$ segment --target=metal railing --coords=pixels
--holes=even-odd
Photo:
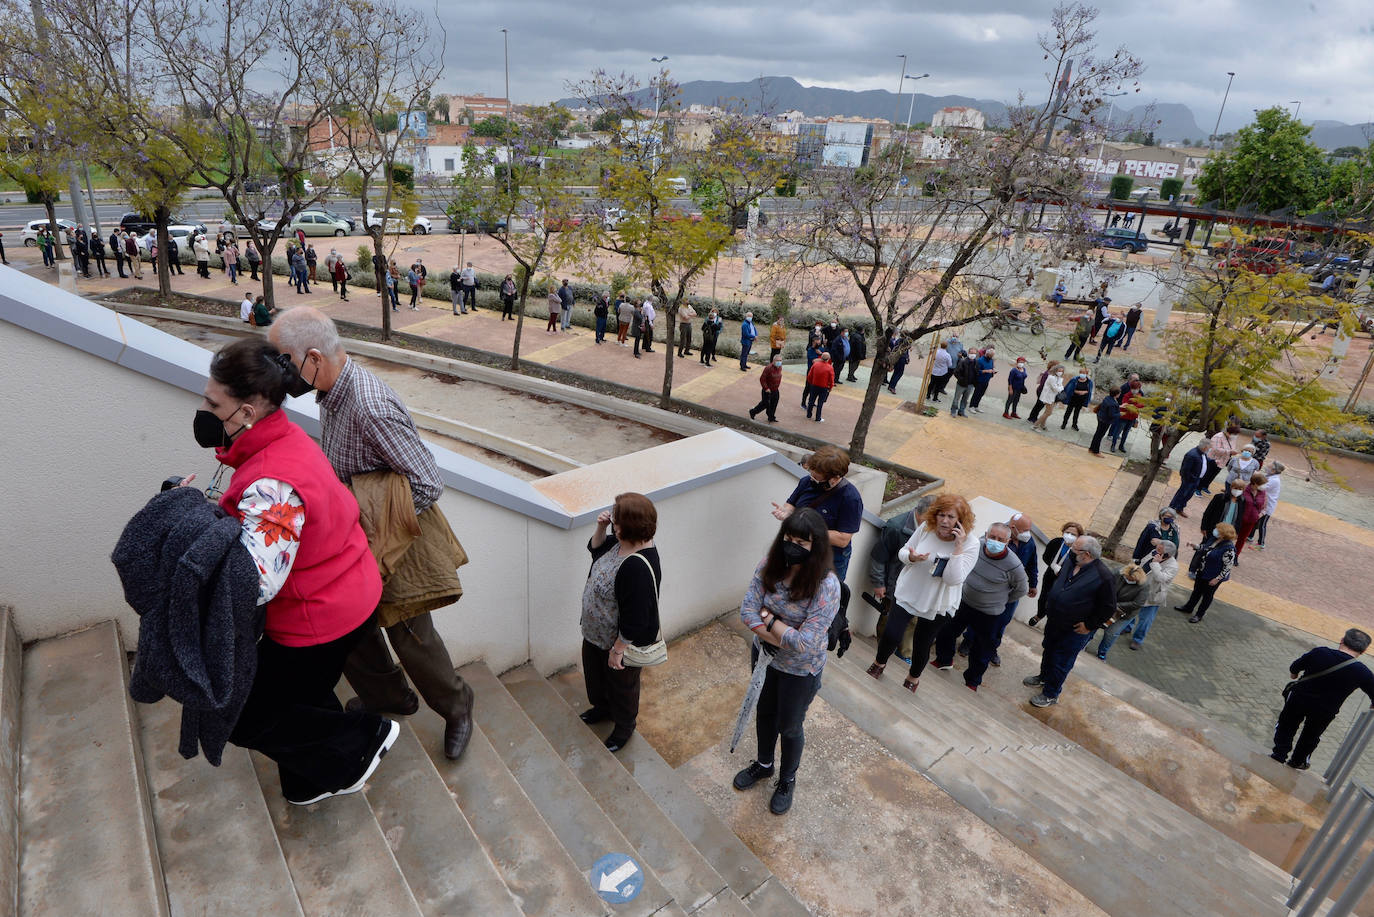
[[[1374,707],[1362,711],[1350,729],[1323,775],[1323,780],[1328,784],[1327,799],[1333,799],[1349,779],[1374,734]]]
[[[1300,907],[1295,917],[1312,917],[1317,914],[1336,884],[1374,832],[1374,793],[1361,784],[1351,782],[1345,785],[1322,825],[1293,870],[1294,887],[1287,901],[1289,910]],[[1346,917],[1374,883],[1374,853],[1369,853],[1338,898],[1324,917]]]

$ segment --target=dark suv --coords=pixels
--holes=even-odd
[[[119,224],[121,229],[137,234],[142,234],[156,229],[156,222],[149,216],[134,212],[129,212],[122,216]],[[206,227],[197,221],[190,221],[184,220],[174,214],[168,218],[168,226],[179,225],[195,226],[201,233],[206,232]]]

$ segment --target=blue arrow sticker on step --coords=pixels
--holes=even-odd
[[[590,871],[590,879],[592,886],[603,899],[614,904],[625,903],[633,900],[642,890],[644,883],[644,872],[636,862],[628,855],[619,853],[610,853],[597,860]]]

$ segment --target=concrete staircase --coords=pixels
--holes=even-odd
[[[230,745],[219,768],[177,755],[180,709],[174,702],[135,706],[128,698],[126,650],[113,622],[34,644],[22,652],[7,609],[0,607],[0,912],[24,917],[84,915],[385,915],[389,917],[655,915],[666,917],[790,917],[808,912],[643,743],[623,763],[607,751],[550,683],[524,668],[498,679],[480,662],[462,668],[477,692],[477,727],[463,759],[451,763],[441,753],[442,721],[428,710],[404,722],[400,738],[363,793],[307,807],[290,806],[281,798],[274,764]],[[642,892],[630,903],[609,905],[592,889],[588,874],[597,858],[612,852],[630,854],[646,871]]]
[[[1109,914],[1194,914],[1200,917],[1281,915],[1292,878],[1275,862],[1295,858],[1324,813],[1311,777],[1264,766],[1276,764],[1235,734],[1200,727],[1196,716],[1093,660],[1081,659],[1058,706],[1036,711],[1020,679],[1038,668],[1039,654],[1021,641],[1038,643],[1039,634],[1015,622],[1001,649],[1004,667],[991,669],[978,693],[967,690],[957,672],[927,669],[915,694],[901,688],[904,665],[896,659],[881,681],[864,672],[873,657],[873,642],[857,639],[852,654],[828,662],[821,697]],[[1124,695],[1149,696],[1156,710],[1175,722],[1160,722],[1080,676],[1083,668]],[[1095,710],[1116,729],[1083,730],[1084,710]],[[1261,800],[1259,805],[1234,805],[1244,797]],[[1180,761],[1195,779],[1179,778]],[[1277,847],[1292,856],[1274,856]]]

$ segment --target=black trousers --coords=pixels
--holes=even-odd
[[[704,335],[701,347],[699,351],[700,362],[704,364],[709,365],[716,357],[716,348],[717,338]]]
[[[1207,468],[1198,484],[1198,491],[1207,491],[1210,487],[1213,481],[1221,471],[1221,467],[1209,457],[1206,460]]]
[[[885,664],[902,639],[909,622],[915,618],[916,624],[912,642],[912,661],[909,673],[912,678],[918,678],[928,663],[932,646],[950,619],[950,615],[943,615],[930,619],[916,617],[894,602],[892,608],[887,617],[886,628],[880,636],[876,659],[879,664]]]
[[[779,390],[761,390],[761,401],[751,410],[751,414],[765,413],[769,420],[776,421],[776,410],[779,402],[780,394]]]
[[[1000,643],[998,629],[1000,614],[986,614],[962,602],[951,622],[940,630],[936,642],[936,664],[952,664],[959,637],[967,633],[969,644],[969,663],[963,677],[966,685],[979,686]]]
[[[1039,618],[1045,617],[1047,613],[1047,600],[1051,588],[1057,578],[1058,574],[1047,566],[1041,577],[1041,583],[1037,595],[1037,611],[1034,617]],[[1066,561],[1070,559],[1066,557]]]
[[[1100,417],[1097,421],[1097,426],[1091,441],[1090,447],[1090,451],[1095,453],[1100,451],[1100,446],[1103,439],[1107,432],[1110,428],[1111,422]]]
[[[1076,431],[1078,425],[1079,415],[1084,404],[1081,402],[1070,402],[1064,411],[1064,415],[1061,421],[1061,429],[1064,429],[1071,424]]]
[[[349,787],[360,775],[381,725],[381,718],[374,714],[344,712],[334,692],[349,653],[367,631],[376,627],[372,617],[342,637],[327,643],[302,647],[287,647],[264,636],[258,644],[258,668],[250,693],[230,738],[234,744],[261,752],[277,763],[283,791],[288,797]]]
[[[476,308],[476,293],[477,287],[474,283],[473,285],[466,285],[462,287],[463,295],[462,304]]]
[[[1193,590],[1181,610],[1195,615],[1200,618],[1204,617],[1220,584],[1215,586],[1210,585],[1209,581],[1200,576],[1194,581]]]
[[[640,699],[641,668],[628,666],[618,670],[609,667],[609,650],[602,649],[584,639],[582,646],[582,667],[587,697],[592,707],[608,714],[615,725],[610,736],[623,740],[627,739],[635,732]]]
[[[123,254],[120,252],[115,254],[116,269],[120,278],[125,278],[126,276],[124,272],[125,259]]]
[[[756,717],[757,759],[761,764],[771,764],[780,738],[781,742],[781,759],[777,773],[780,781],[794,780],[804,749],[804,723],[805,715],[821,684],[821,673],[810,675],[795,675],[781,672],[770,666],[767,670],[759,698]]]
[[[1322,734],[1339,712],[1339,708],[1332,710],[1312,706],[1309,701],[1300,697],[1287,699],[1278,717],[1274,731],[1273,755],[1279,758],[1287,757],[1291,748],[1290,764],[1297,765],[1308,763],[1312,753],[1318,745]],[[1302,730],[1295,746],[1294,739],[1300,726]]]
[[[513,320],[513,309],[515,298],[513,297],[502,297],[503,307],[502,320],[509,318]]]
[[[1009,394],[1004,404],[1004,414],[1010,414],[1017,411],[1022,393],[1013,392]]]
[[[258,271],[259,263],[258,261],[249,260],[248,262],[250,269],[251,275],[250,279],[254,281],[259,281]]]
[[[1028,422],[1034,423],[1045,406],[1045,404],[1040,401],[1038,395],[1028,417]]]
[[[862,361],[858,358],[851,357],[848,362],[848,371],[846,377],[847,381],[857,381],[855,373]]]

